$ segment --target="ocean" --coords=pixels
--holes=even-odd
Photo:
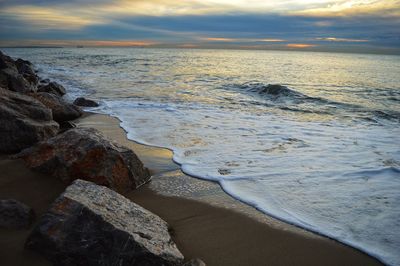
[[[57,80],[70,91],[66,97],[72,100],[78,96],[86,96],[101,102],[101,107],[90,110],[119,118],[130,139],[146,144],[169,148],[174,152],[174,161],[181,165],[183,171],[192,176],[218,182],[226,193],[276,218],[335,239],[364,251],[389,265],[400,265],[400,56],[281,51],[198,50],[194,49],[94,48],[9,48],[2,50],[12,56],[24,58],[34,63],[42,76]]]

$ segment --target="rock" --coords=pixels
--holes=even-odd
[[[59,126],[52,118],[51,110],[47,109],[44,105],[31,97],[0,88],[0,153],[14,153],[31,146],[37,142],[41,141],[56,135],[58,132]]]
[[[15,63],[20,73],[26,72],[26,69],[30,70],[27,72],[31,72],[34,73],[33,65],[30,61],[21,59],[20,58],[16,60]]]
[[[52,110],[53,118],[55,121],[60,122],[66,121],[73,120],[80,117],[82,113],[81,109],[77,106],[73,104],[70,104],[66,102],[60,97],[50,93],[44,92],[40,92],[36,93],[29,94],[33,97],[38,100],[47,107]]]
[[[0,69],[4,69],[11,68],[15,70],[15,73],[18,72],[16,67],[15,64],[14,60],[10,57],[4,54],[0,51]]]
[[[206,266],[206,264],[201,260],[197,258],[195,259],[193,259],[183,264],[182,266]]]
[[[31,75],[26,72],[26,76],[28,80],[24,77],[24,75],[19,72],[19,69],[15,61],[11,57],[7,56],[0,52],[0,86],[6,89],[17,92],[24,93],[35,91],[36,85],[34,80],[36,77],[36,74],[32,73],[35,77],[31,77]],[[23,71],[22,65],[22,61],[19,61],[20,66]]]
[[[65,88],[61,85],[55,82],[49,82],[49,83],[44,85],[40,85],[38,89],[38,92],[42,92],[51,93],[61,97],[62,96],[66,94],[66,92]]]
[[[34,213],[32,209],[26,205],[16,200],[12,199],[4,199],[0,201],[0,226],[9,229],[25,229],[30,227],[33,222],[35,217]]]
[[[5,69],[0,70],[0,86],[9,90],[21,93],[27,93],[32,92],[36,89],[20,74],[19,73],[15,73],[13,69],[9,68]]]
[[[36,74],[33,66],[31,62],[21,59],[17,59],[15,62],[15,64],[18,70],[19,74],[20,74],[33,86],[37,86],[39,82],[39,78]]]
[[[72,123],[74,122],[67,121],[63,121],[65,122],[60,122],[59,124],[60,128],[60,132],[65,132],[67,130],[74,128],[76,128],[76,124]]]
[[[40,82],[42,84],[46,84],[50,83],[50,80],[48,79],[41,79]]]
[[[86,99],[82,97],[80,97],[78,98],[74,101],[75,106],[76,105],[86,107],[98,107],[99,105],[98,103],[92,100]]]
[[[89,128],[73,128],[46,141],[39,143],[31,148],[23,151],[17,156],[24,159],[28,166],[34,170],[48,174],[59,178],[68,184],[77,179],[82,179],[94,182],[94,183],[107,186],[119,192],[125,192],[136,188],[149,181],[150,177],[148,169],[144,167],[142,163],[133,151],[108,140],[97,130]]]
[[[26,241],[25,247],[40,253],[56,265],[96,266],[101,265],[139,266],[162,265],[181,265],[183,257],[169,235],[167,223],[159,217],[136,204],[119,194],[105,187],[81,180],[76,180],[52,205],[48,212],[44,214]]]

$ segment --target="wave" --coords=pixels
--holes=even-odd
[[[279,84],[267,84],[255,82],[246,82],[248,83],[228,85],[224,88],[237,89],[243,91],[252,93],[256,93],[259,95],[267,97],[275,100],[282,99],[297,99],[302,100],[312,98],[306,95]]]
[[[388,120],[396,122],[400,122],[400,113],[393,110],[384,110],[368,108],[368,107],[356,104],[335,101],[320,97],[313,97],[279,84],[267,84],[259,82],[248,82],[241,84],[229,84],[219,87],[222,89],[236,92],[257,97],[258,101],[251,100],[247,102],[256,105],[263,105],[269,107],[276,107],[283,111],[298,112],[307,114],[330,115],[337,117],[344,117],[357,118],[375,123],[379,123],[380,120]]]
[[[238,91],[237,92],[255,96],[268,101],[268,103],[275,103],[275,105],[279,105],[288,104],[284,107],[288,107],[290,103],[291,104],[299,104],[312,103],[321,105],[322,104],[329,105],[329,107],[335,106],[354,107],[355,105],[333,101],[319,97],[313,97],[279,84],[266,84],[258,82],[248,82],[241,84],[228,84],[220,88],[230,90]]]

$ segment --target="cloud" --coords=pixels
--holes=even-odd
[[[47,39],[45,40],[26,40],[23,45],[32,46],[76,46],[80,45],[92,47],[148,47],[160,44],[157,42],[145,40],[122,40],[118,41],[102,40],[53,40]],[[11,46],[17,44],[12,41],[2,41],[1,44],[4,45],[9,45]]]
[[[335,24],[331,21],[323,20],[321,21],[317,21],[313,24],[316,26],[319,27],[329,27],[334,25]]]
[[[236,42],[240,43],[247,42],[284,42],[286,41],[282,39],[278,39],[258,38],[234,38],[214,37],[197,37],[199,38],[195,38],[200,41],[213,42]]]
[[[315,47],[318,46],[314,44],[310,44],[294,43],[290,43],[286,45],[286,47],[291,48],[298,49],[302,49]]]
[[[400,0],[348,0],[346,1],[332,1],[328,5],[311,8],[307,8],[303,10],[298,10],[291,13],[297,15],[313,16],[317,16],[321,17],[326,16],[367,16],[372,15],[400,17]]]
[[[83,15],[78,13],[73,14],[67,10],[58,9],[42,7],[28,6],[18,6],[16,7],[9,7],[4,9],[0,12],[3,16],[12,20],[20,21],[31,24],[30,26],[37,29],[44,30],[49,29],[53,29],[72,30],[95,24],[104,23],[106,22],[100,20],[100,19],[88,16]]]
[[[199,37],[198,40],[204,41],[221,42],[233,42],[239,40],[237,39],[230,38],[214,37]]]
[[[121,16],[174,16],[197,15],[236,14],[240,13],[267,14],[318,16],[327,16],[363,14],[371,15],[375,14],[400,16],[400,0],[287,0],[283,1],[267,0],[156,0],[72,0],[68,1],[46,0],[0,0],[0,5],[6,7],[31,7],[51,9],[56,12],[61,13],[61,11],[69,13],[70,15],[84,13],[98,19],[106,17]]]
[[[285,42],[285,40],[281,39],[261,39],[257,40],[256,38],[256,41],[261,42]]]
[[[322,37],[318,38],[314,38],[319,41],[337,42],[369,42],[369,40],[363,39],[357,39],[343,38],[329,37],[325,37],[321,38]]]

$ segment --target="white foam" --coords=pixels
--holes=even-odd
[[[129,138],[146,144],[166,147],[174,150],[174,160],[181,165],[183,172],[193,176],[218,181],[226,192],[266,213],[288,222],[342,241],[394,265],[397,263],[396,252],[399,246],[400,232],[386,229],[398,226],[400,209],[398,192],[400,188],[397,178],[399,174],[398,168],[377,168],[383,157],[399,158],[398,148],[390,143],[399,135],[387,131],[378,126],[352,126],[338,122],[328,123],[303,123],[267,114],[258,114],[255,119],[244,113],[201,105],[124,101],[108,101],[102,111],[118,117]],[[368,169],[378,169],[374,172]]]

